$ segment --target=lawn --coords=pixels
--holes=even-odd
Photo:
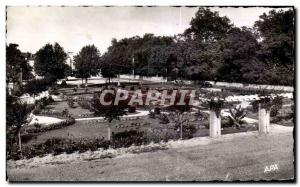
[[[74,125],[59,129],[49,131],[39,134],[34,138],[26,143],[27,145],[41,143],[48,139],[59,138],[78,140],[82,138],[89,139],[93,139],[101,137],[107,138],[107,129],[109,124],[106,122],[101,122],[94,120],[88,120],[86,121],[77,121]],[[153,119],[148,116],[144,116],[139,119],[126,121],[122,121],[114,120],[110,125],[112,129],[112,133],[122,132],[126,130],[132,130],[152,132],[152,133],[164,131],[174,135],[179,139],[179,131],[169,124],[162,124],[159,119]],[[69,107],[66,100],[61,101],[56,101],[46,107],[44,111],[48,110],[60,112],[67,108],[69,112],[74,118],[83,118],[82,114],[92,114],[89,110],[82,108],[76,101],[73,108]],[[75,100],[79,97],[92,97],[94,92],[100,91],[102,87],[93,87],[89,86],[87,91],[83,88],[79,88],[75,91],[71,88],[61,88],[56,92],[62,93],[67,97],[73,97]],[[190,120],[190,124],[194,125],[197,131],[191,136],[198,137],[209,136],[208,121],[208,113],[205,118],[201,120],[197,119]],[[222,134],[226,134],[257,130],[257,123],[253,124],[247,124],[239,129],[230,127],[222,128]],[[153,84],[147,84],[143,85],[143,90],[145,87],[152,88],[176,88],[179,86],[170,83],[162,84],[155,83]],[[257,112],[254,112],[248,107],[246,117],[258,120]],[[285,106],[292,101],[284,99],[284,106],[280,113],[286,113],[290,112],[290,106]],[[282,121],[280,122],[290,125],[292,121]],[[129,90],[133,85],[128,85],[124,87]],[[222,120],[222,124],[224,124],[225,117]],[[139,85],[135,85],[135,89],[137,89]],[[195,85],[194,88],[199,87]]]

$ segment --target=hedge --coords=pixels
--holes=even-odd
[[[55,123],[50,125],[44,126],[46,125],[41,125],[41,127],[37,127],[37,125],[33,125],[29,126],[26,127],[26,132],[29,133],[39,133],[48,131],[58,129],[69,126],[75,124],[75,120],[74,118],[70,118],[66,120],[58,123]]]

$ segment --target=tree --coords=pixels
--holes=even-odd
[[[111,102],[110,104],[106,105],[100,102],[98,94],[95,94],[91,102],[90,106],[90,110],[94,112],[96,114],[94,115],[102,116],[109,122],[108,129],[108,140],[110,140],[111,136],[111,122],[114,120],[120,120],[120,116],[122,116],[126,114],[127,112],[128,104],[128,100],[124,101],[124,100],[119,101],[117,106],[114,103],[116,98],[117,90],[112,90],[111,89],[112,93],[107,93],[104,98],[105,102]]]
[[[27,57],[29,56],[21,52],[18,48],[18,44],[9,44],[6,48],[6,81],[7,83],[12,82],[14,83],[19,82],[19,86],[22,86],[22,82],[23,80],[27,80],[33,77],[32,72],[31,74],[32,69],[30,65],[27,62],[26,56]]]
[[[32,109],[32,107],[31,107],[25,103],[23,103],[16,97],[7,94],[6,97],[6,120],[7,128],[8,132],[10,129],[10,133],[13,133],[12,137],[14,138],[12,139],[16,139],[18,140],[13,142],[18,142],[19,150],[22,155],[22,150],[21,131],[21,127],[29,123],[28,116],[30,113]]]
[[[294,48],[295,26],[294,22],[295,18],[295,14],[293,8],[286,11],[282,10],[276,11],[275,9],[266,14],[261,15],[259,20],[255,22],[254,26],[258,33],[262,41],[260,42],[261,46],[260,50],[258,51],[259,57],[267,66],[263,74],[263,79],[276,84],[281,84],[292,85],[294,81],[294,66],[295,46]]]
[[[54,44],[54,46],[48,43],[36,52],[35,57],[34,69],[37,74],[37,75],[42,76],[53,79],[54,83],[55,81],[56,83],[57,79],[61,79],[66,77],[66,73],[70,67],[66,64],[67,56],[67,55],[62,47],[57,43]]]
[[[257,83],[262,72],[265,68],[264,64],[257,58],[257,53],[256,53],[259,49],[259,45],[257,40],[251,29],[244,27],[242,28],[234,28],[229,31],[228,35],[219,41],[221,56],[220,56],[222,64],[218,70],[218,79],[231,82],[238,82]]]
[[[223,17],[219,16],[218,12],[214,12],[212,11],[208,8],[199,8],[199,9],[196,13],[194,18],[190,21],[190,26],[189,28],[185,30],[184,35],[191,38],[196,39],[198,39],[206,42],[207,41],[219,40],[221,38],[226,35],[226,33],[230,30],[233,25],[231,24],[229,19],[225,16]]]
[[[87,82],[89,77],[97,75],[99,73],[100,53],[96,46],[94,45],[86,45],[88,46],[84,46],[80,51],[74,58],[74,64],[76,71],[76,72],[75,76],[82,79],[85,79],[85,83],[87,87]]]
[[[53,81],[51,80],[49,80],[45,78],[43,79],[34,79],[26,83],[25,87],[24,88],[24,92],[35,97],[36,96],[40,93],[47,90],[51,85],[52,87]]]
[[[107,52],[102,57],[103,64],[106,66],[101,71],[103,72],[102,75],[109,75],[108,71],[102,71],[104,70],[112,69],[115,72],[111,73],[115,75],[122,74],[131,74],[134,68],[135,75],[147,76],[160,75],[165,75],[167,71],[166,62],[168,53],[167,48],[174,42],[172,37],[159,36],[155,36],[152,34],[147,33],[142,37],[136,36],[129,38],[125,38],[118,41],[115,39],[112,40],[112,43]],[[132,63],[134,57],[134,64]]]

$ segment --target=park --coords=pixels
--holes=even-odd
[[[142,36],[112,40],[107,52],[102,54],[94,44],[83,46],[75,56],[70,56],[59,43],[46,44],[33,54],[20,51],[17,44],[10,43],[6,47],[6,84],[6,141],[7,173],[8,181],[159,181],[274,180],[287,180],[294,179],[293,135],[295,119],[294,94],[294,59],[289,51],[294,42],[285,38],[293,38],[294,23],[281,22],[283,17],[288,21],[293,15],[293,10],[272,10],[267,14],[261,15],[254,25],[264,40],[258,39],[252,29],[235,27],[226,16],[222,17],[218,13],[207,8],[199,8],[184,33],[175,37],[157,36],[147,33]],[[196,26],[204,23],[209,25],[206,30]],[[282,43],[273,41],[275,34]],[[276,27],[268,27],[273,23]]]

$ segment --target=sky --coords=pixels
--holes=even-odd
[[[125,37],[142,36],[146,33],[152,33],[156,35],[173,36],[182,32],[189,27],[189,23],[198,8],[179,7],[82,7],[34,6],[14,6],[7,8],[7,20],[6,25],[7,29],[6,40],[7,44],[12,43],[18,43],[20,51],[34,53],[47,43],[52,43],[57,42],[68,52],[72,52],[76,55],[82,47],[89,44],[93,44],[97,46],[102,55],[110,45],[113,38],[120,39]],[[252,27],[255,21],[259,19],[259,16],[265,12],[268,12],[272,9],[259,7],[249,8],[224,8],[212,7],[212,11],[219,11],[220,16],[226,16],[231,20],[233,24],[239,27],[244,26]]]

